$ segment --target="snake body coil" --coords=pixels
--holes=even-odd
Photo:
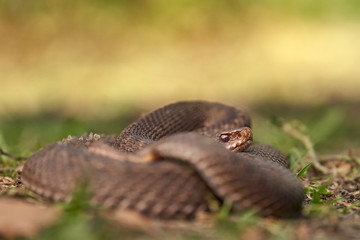
[[[93,136],[72,138],[48,145],[30,157],[25,164],[22,174],[22,181],[28,188],[41,195],[56,201],[68,200],[78,184],[83,181],[87,182],[94,202],[101,203],[107,207],[125,208],[137,211],[147,216],[166,219],[183,218],[192,218],[200,211],[208,211],[207,195],[211,193],[221,202],[228,201],[236,212],[250,207],[259,210],[263,215],[284,216],[296,214],[300,210],[304,195],[302,185],[295,175],[288,170],[288,162],[285,155],[278,150],[268,145],[254,144],[242,152],[231,152],[214,139],[221,132],[243,127],[250,127],[250,119],[246,113],[238,109],[218,103],[202,102],[180,102],[166,106],[146,115],[130,125],[118,136]]]

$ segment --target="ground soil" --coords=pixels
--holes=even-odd
[[[359,239],[360,235],[360,204],[357,204],[360,197],[360,177],[356,173],[358,166],[353,162],[347,162],[336,160],[325,162],[323,165],[330,169],[338,171],[333,175],[322,175],[310,170],[308,176],[302,178],[303,185],[308,187],[326,184],[327,193],[321,193],[321,203],[318,208],[311,210],[311,199],[307,196],[304,202],[304,215],[293,219],[284,220],[272,219],[263,219],[242,232],[242,235],[248,239],[267,239],[271,234],[273,223],[285,229],[291,229],[292,235],[289,239]],[[34,236],[38,230],[47,225],[43,222],[53,222],[57,215],[53,207],[44,204],[42,200],[38,201],[33,197],[29,197],[26,189],[22,184],[19,175],[15,178],[7,177],[0,177],[0,208],[8,210],[14,208],[22,208],[23,212],[20,214],[16,211],[7,211],[7,216],[0,217],[0,234],[7,237],[22,236]],[[180,232],[185,228],[189,232],[193,227],[195,223],[185,224],[180,225],[172,224],[168,225],[164,224],[162,229],[167,229],[166,232],[171,231]],[[206,220],[197,220],[199,226],[197,230],[207,232],[206,236],[212,238],[209,234],[209,230],[214,225],[214,221],[208,219]],[[151,231],[153,225],[146,220],[139,218],[135,218],[135,227],[146,232]],[[125,221],[118,221],[132,215],[125,214],[121,214],[111,218],[120,225]],[[8,225],[15,226],[10,221],[19,222],[23,221],[24,224],[16,224],[17,228],[9,228]],[[10,197],[14,201],[8,201]],[[21,167],[17,169],[21,172]],[[36,207],[35,213],[33,208]]]

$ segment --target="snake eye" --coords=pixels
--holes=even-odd
[[[220,137],[221,141],[225,143],[229,141],[230,139],[228,135],[221,135]]]

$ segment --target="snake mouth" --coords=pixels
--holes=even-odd
[[[232,151],[243,151],[248,148],[251,144],[253,140],[252,133],[251,129],[247,127],[241,127],[243,128],[239,128],[228,131],[221,132],[217,137],[219,142],[221,142],[228,149]]]

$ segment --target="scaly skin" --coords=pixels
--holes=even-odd
[[[230,202],[236,212],[248,208],[255,208],[264,215],[279,216],[290,216],[300,211],[304,195],[301,183],[287,168],[289,164],[285,155],[271,146],[251,144],[252,140],[249,117],[244,111],[218,103],[200,102],[181,102],[166,106],[148,114],[131,124],[118,136],[92,136],[66,139],[62,142],[52,144],[40,150],[28,159],[23,169],[22,180],[26,186],[38,194],[56,201],[69,200],[75,187],[83,181],[87,181],[93,201],[108,207],[131,209],[150,217],[166,219],[192,219],[199,211],[208,211],[207,196],[211,192],[221,202]]]

